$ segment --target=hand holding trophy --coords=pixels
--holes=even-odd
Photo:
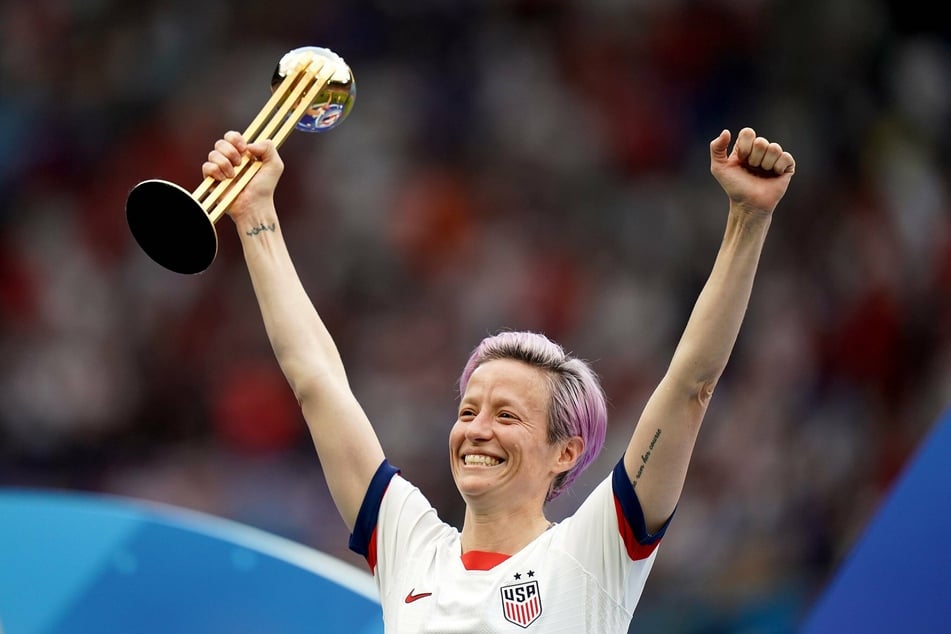
[[[215,224],[260,168],[262,164],[246,154],[232,178],[220,181],[207,177],[192,193],[169,181],[152,179],[141,182],[130,191],[126,204],[127,221],[133,236],[146,254],[165,268],[181,274],[195,274],[206,270],[216,257],[218,244]],[[249,143],[270,138],[278,148],[294,129],[310,132],[323,132],[340,125],[352,108],[357,93],[352,71],[340,56],[325,48],[303,47],[287,52],[279,62],[271,79],[272,96],[242,134]]]

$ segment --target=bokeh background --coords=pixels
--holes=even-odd
[[[349,61],[358,80],[358,102],[345,124],[325,135],[294,133],[282,149],[287,166],[277,201],[301,277],[336,338],[357,392],[393,461],[456,524],[463,509],[448,472],[445,440],[455,412],[455,380],[469,352],[483,336],[503,328],[542,330],[594,364],[612,405],[609,441],[601,458],[549,512],[563,518],[619,458],[642,406],[664,370],[718,247],[727,201],[708,172],[708,143],[721,129],[748,125],[795,153],[798,173],[773,222],[744,329],[701,433],[683,498],[632,625],[632,632],[787,632],[806,613],[923,437],[951,401],[951,211],[949,200],[951,53],[942,23],[915,3],[878,0],[750,0],[302,2],[35,0],[0,4],[0,485],[94,491],[166,502],[245,522],[364,566],[347,544],[298,409],[271,355],[229,219],[220,221],[218,260],[201,276],[181,276],[162,269],[139,251],[124,222],[125,195],[140,179],[165,178],[193,190],[205,155],[225,129],[243,129],[267,99],[270,74],[285,51],[304,45],[328,46]]]

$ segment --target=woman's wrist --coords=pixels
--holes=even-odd
[[[236,216],[231,216],[239,233],[250,236],[254,236],[266,231],[275,232],[279,229],[278,219],[276,211],[273,204],[264,208],[243,212]]]

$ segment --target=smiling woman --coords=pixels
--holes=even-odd
[[[592,368],[539,333],[504,332],[484,339],[474,350],[461,374],[459,415],[449,435],[450,470],[467,507],[461,531],[441,521],[429,501],[388,462],[373,428],[353,395],[337,348],[305,291],[291,261],[274,204],[274,192],[284,167],[272,142],[250,143],[233,131],[217,142],[202,170],[206,178],[227,179],[248,153],[262,167],[227,212],[235,222],[270,342],[303,411],[337,507],[351,532],[350,548],[366,557],[379,589],[388,632],[499,632],[531,627],[543,632],[626,632],[680,495],[697,434],[716,384],[727,363],[742,321],[771,216],[791,180],[795,164],[791,154],[745,127],[728,154],[732,134],[724,130],[710,144],[710,169],[730,200],[726,231],[717,257],[667,371],[649,399],[614,470],[587,497],[575,513],[556,525],[545,517],[545,503],[563,492],[604,446],[607,420],[605,398]]]
[[[499,534],[484,538],[469,535],[472,542],[491,541],[502,547],[504,552],[515,552],[538,534],[533,525],[548,527],[541,506],[551,497],[555,481],[574,469],[585,451],[585,441],[578,434],[553,440],[551,410],[553,380],[539,367],[512,357],[486,361],[472,372],[462,395],[459,416],[450,434],[450,463],[457,486],[467,505],[466,524],[473,524],[473,532],[494,530]],[[476,521],[476,516],[491,513],[502,509],[511,519],[522,517],[521,521],[500,524]],[[595,454],[600,447],[592,443]]]
[[[556,474],[545,500],[550,501],[562,493],[598,455],[604,443],[607,423],[607,410],[604,395],[597,376],[586,363],[565,353],[564,349],[541,334],[521,332],[506,332],[484,339],[471,355],[460,377],[459,388],[464,399],[472,375],[482,364],[495,359],[514,359],[542,372],[547,382],[544,393],[547,438],[548,444],[556,444],[577,436],[583,444],[578,460],[568,469]]]

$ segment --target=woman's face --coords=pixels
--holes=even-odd
[[[474,371],[461,398],[458,416],[449,437],[451,469],[456,485],[467,504],[477,504],[487,509],[538,501],[539,506],[543,503],[554,476],[566,468],[560,461],[561,447],[549,445],[547,438],[550,389],[546,374],[542,370],[512,359],[499,359],[484,363]]]

